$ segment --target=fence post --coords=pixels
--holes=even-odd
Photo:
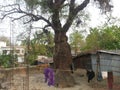
[[[108,90],[113,90],[113,72],[112,71],[108,71],[108,79],[107,77],[108,85]]]

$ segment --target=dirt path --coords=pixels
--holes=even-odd
[[[67,88],[57,88],[53,86],[48,86],[47,83],[44,82],[44,75],[42,74],[32,74],[31,76],[30,74],[29,81],[29,90],[95,90],[89,86],[85,77],[86,76],[82,76],[78,74],[74,74],[73,76],[74,76],[77,83],[77,85],[73,87]],[[24,76],[21,76],[21,77],[18,75],[16,75],[14,81],[14,85],[8,90],[26,90],[26,84],[25,86],[26,81]]]
[[[107,84],[107,79],[104,80],[100,82],[96,82],[96,79],[94,80],[90,83],[87,82],[86,72],[83,70],[74,71],[76,72],[73,75],[73,76],[77,84],[73,87],[67,88],[57,88],[53,86],[51,86],[49,87],[44,81],[44,76],[42,70],[38,69],[38,70],[33,68],[32,71],[30,68],[29,81],[29,90],[103,90],[107,90],[108,89]],[[16,70],[17,73],[13,72],[15,73],[14,75],[5,71],[4,74],[2,71],[0,74],[0,90],[28,90],[27,88],[28,88],[26,77],[26,73],[24,69],[23,72],[20,72],[20,70]],[[114,90],[120,90],[120,77],[114,77]]]
[[[31,87],[31,89],[30,90],[95,90],[88,85],[87,80],[85,81],[83,77],[78,77],[76,78],[78,84],[75,86],[74,87],[70,87],[70,88],[56,88],[57,87],[49,86],[46,83],[44,83],[44,79],[42,79],[41,77],[43,77],[44,78],[44,76],[42,74],[41,77],[40,76],[38,76],[39,79],[35,79],[34,75],[33,77],[30,77],[31,79],[30,79],[31,81],[30,81],[30,84],[33,84],[29,86],[34,86],[34,87]],[[41,82],[41,83],[37,83],[37,82]],[[36,76],[37,77],[37,76]],[[41,78],[41,79],[40,78]],[[34,84],[34,85],[33,85]]]

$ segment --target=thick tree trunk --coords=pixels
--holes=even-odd
[[[60,32],[56,32],[55,35],[55,46],[54,61],[54,66],[56,70],[55,77],[55,85],[59,87],[67,87],[74,86],[75,82],[74,79],[71,74],[70,67],[70,66],[72,62],[72,58],[70,46],[67,41],[67,39],[66,32],[64,32],[58,31]]]

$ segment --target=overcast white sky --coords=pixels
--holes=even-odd
[[[98,26],[102,23],[100,22],[104,22],[104,21],[103,17],[104,19],[104,15],[100,15],[99,9],[96,9],[96,7],[90,4],[89,7],[86,8],[89,8],[89,12],[91,12],[91,21],[92,19],[91,24],[92,27]],[[114,6],[112,10],[114,10],[112,12],[112,16],[120,18],[120,10],[119,12],[120,8],[120,0],[112,0],[113,6]]]
[[[99,10],[94,7],[92,6],[94,5],[88,4],[90,5],[86,8],[89,8],[89,10],[91,13],[91,21],[92,19],[91,24],[90,26],[94,27],[100,25],[103,20],[103,16],[100,16],[99,14]],[[0,22],[0,35],[2,35],[9,36],[10,34],[10,23],[8,19],[6,19],[2,22]],[[112,1],[114,6],[113,11],[113,16],[120,18],[120,10],[119,12],[120,8],[120,0],[114,0]],[[21,25],[17,24],[11,27],[17,29],[18,28],[19,30],[20,26]],[[0,5],[4,5],[2,4],[6,1],[4,0],[0,0]],[[10,2],[12,0],[7,0],[7,2]],[[18,33],[17,31],[16,33]]]

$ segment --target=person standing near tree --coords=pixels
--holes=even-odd
[[[53,69],[48,67],[49,68],[45,68],[44,70],[45,82],[46,83],[48,83],[48,86],[52,86],[50,85],[54,86],[54,73]]]

